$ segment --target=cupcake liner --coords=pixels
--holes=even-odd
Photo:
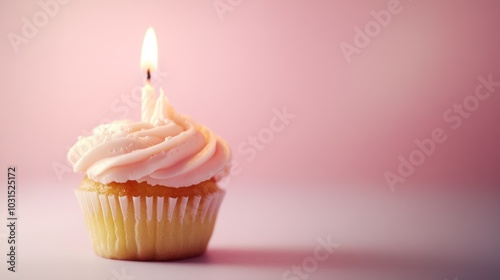
[[[169,260],[190,257],[202,254],[205,250],[212,233],[218,210],[224,196],[225,192],[220,189],[214,193],[201,196],[163,197],[105,195],[95,192],[77,189],[75,193],[81,207],[91,238],[95,252],[102,257],[117,259],[142,260]]]

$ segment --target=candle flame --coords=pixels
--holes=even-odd
[[[148,77],[150,77],[150,71],[157,70],[158,50],[156,36],[154,31],[152,27],[149,27],[145,35],[142,47],[141,62],[141,69],[148,72]]]

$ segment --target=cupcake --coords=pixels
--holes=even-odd
[[[176,113],[161,90],[151,116],[138,122],[127,120],[116,121],[96,127],[91,136],[80,137],[74,146],[68,151],[68,158],[75,172],[82,172],[86,175],[75,192],[83,213],[95,252],[101,257],[126,260],[174,260],[201,255],[205,251],[213,230],[219,208],[225,192],[218,187],[216,178],[225,172],[230,160],[230,151],[227,144],[206,127],[195,122],[192,118]]]

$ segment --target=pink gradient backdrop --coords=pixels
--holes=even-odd
[[[114,279],[112,272],[125,268],[137,279],[191,278],[244,279],[281,279],[285,270],[297,264],[317,246],[316,238],[330,236],[342,246],[328,261],[321,263],[310,279],[498,279],[500,194],[500,125],[500,87],[455,131],[442,114],[474,93],[480,74],[500,82],[500,1],[490,0],[400,0],[402,11],[348,63],[340,47],[342,42],[353,44],[356,26],[362,28],[374,18],[369,12],[386,9],[391,0],[338,1],[274,0],[200,0],[90,1],[70,0],[15,53],[8,38],[10,32],[21,34],[24,20],[42,11],[38,1],[0,0],[0,110],[1,124],[0,167],[0,207],[2,224],[6,221],[6,166],[17,165],[18,266],[18,279]],[[232,176],[206,257],[175,263],[124,262],[99,259],[94,254],[73,191],[82,175],[67,171],[66,152],[79,136],[106,120],[125,118],[140,119],[140,105],[134,97],[144,81],[139,65],[142,41],[147,27],[155,27],[159,45],[160,84],[179,113],[189,114],[230,142],[240,174]],[[384,177],[386,171],[397,172],[399,154],[406,158],[416,148],[414,140],[428,138],[435,128],[442,128],[448,137],[403,184],[397,185],[398,193],[390,192]],[[276,110],[284,109],[297,116],[251,159],[237,148],[268,128]],[[239,3],[220,20],[212,2]],[[7,227],[0,226],[0,252],[7,253]],[[11,279],[3,257],[0,279]],[[495,269],[495,276],[479,277],[465,273],[470,269],[485,275]],[[62,167],[58,175],[53,167]],[[280,254],[280,248],[291,249]]]
[[[297,0],[243,1],[221,20],[210,1],[73,1],[61,6],[59,12],[15,53],[7,37],[8,32],[21,33],[23,16],[30,19],[41,9],[37,1],[24,2],[0,0],[0,74],[0,111],[2,122],[1,166],[17,164],[22,181],[43,181],[57,185],[73,184],[75,175],[64,173],[59,179],[52,168],[54,163],[65,163],[66,148],[73,144],[77,136],[97,125],[104,119],[140,118],[138,102],[126,107],[124,101],[142,81],[139,65],[140,48],[146,28],[153,25],[158,37],[160,71],[170,74],[160,82],[168,97],[179,112],[191,115],[229,141],[242,172],[231,182],[253,181],[315,183],[325,186],[347,184],[385,185],[384,171],[396,172],[400,153],[406,157],[415,147],[414,140],[428,137],[434,128],[442,127],[449,137],[405,183],[469,185],[498,185],[500,181],[500,128],[497,123],[500,116],[500,90],[485,102],[454,132],[441,116],[444,112],[475,91],[478,76],[492,74],[494,80],[500,80],[500,37],[498,32],[500,5],[498,1],[401,1],[402,10],[359,55],[354,55],[348,64],[339,46],[344,41],[353,44],[354,26],[362,27],[372,19],[369,11],[385,9],[389,1],[301,1]],[[274,109],[285,108],[297,117],[251,160],[237,150],[239,145],[269,125]]]

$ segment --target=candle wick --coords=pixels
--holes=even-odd
[[[151,75],[149,67],[147,70],[147,81],[150,81],[151,79]]]

